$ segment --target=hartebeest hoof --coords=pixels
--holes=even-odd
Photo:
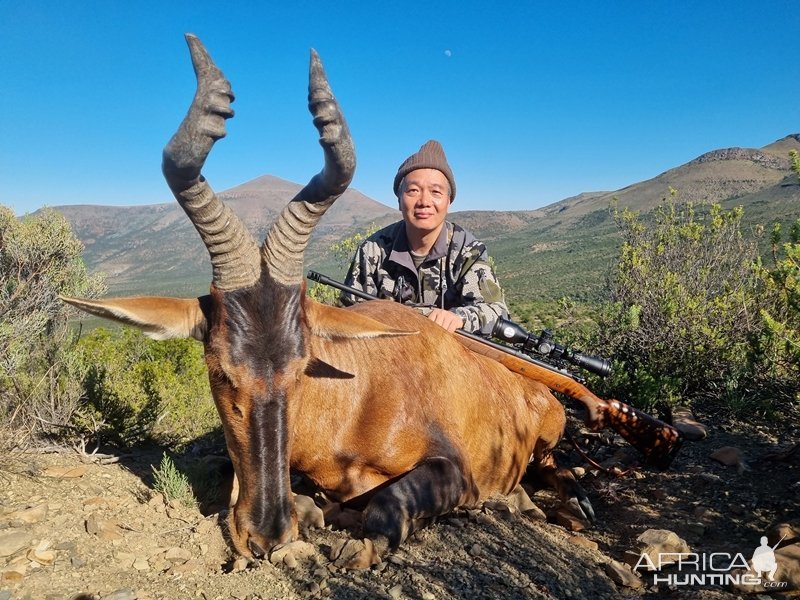
[[[581,497],[575,497],[570,499],[563,504],[563,508],[577,518],[581,520],[585,528],[591,527],[595,521],[595,514],[592,506],[585,494],[581,493]]]

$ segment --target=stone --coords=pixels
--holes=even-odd
[[[604,569],[606,573],[613,582],[618,585],[634,589],[638,589],[643,587],[641,579],[633,572],[629,566],[612,559],[608,562],[604,564]]]
[[[70,563],[73,569],[79,569],[86,565],[86,560],[78,556],[72,556],[70,559]],[[132,562],[131,565],[132,567]]]
[[[387,562],[399,567],[405,566],[406,562],[403,558],[395,554],[392,554],[387,557]]]
[[[247,568],[248,564],[248,560],[243,557],[239,557],[233,562],[232,569],[233,572],[239,572],[243,571]]]
[[[53,564],[56,556],[54,551],[50,550],[34,548],[28,551],[26,555],[27,559],[33,562],[35,562],[43,566],[49,566]]]
[[[640,563],[641,555],[646,554],[650,560],[642,562],[640,568],[645,568],[650,571],[653,565],[657,571],[663,565],[677,562],[677,558],[672,559],[666,554],[689,553],[690,549],[687,543],[674,532],[662,529],[648,529],[637,538],[640,546],[638,552],[626,551],[626,562],[633,567]]]
[[[0,557],[5,557],[10,556],[30,544],[31,539],[31,535],[23,531],[15,531],[0,536]]]
[[[48,510],[48,504],[45,502],[31,507],[19,510],[3,515],[2,519],[5,521],[19,521],[26,524],[32,524],[40,522],[46,518]]]
[[[315,504],[314,500],[308,496],[297,494],[294,498],[299,525],[314,528],[323,528],[325,524],[325,516],[323,510]]]
[[[482,548],[479,543],[474,543],[468,550],[469,555],[477,558],[481,556],[483,551],[482,552]]]
[[[298,565],[297,559],[293,553],[290,552],[285,555],[283,559],[283,563],[287,568],[292,569],[296,568]]]
[[[112,521],[100,518],[96,513],[92,513],[86,520],[86,529],[88,533],[96,535],[100,540],[107,541],[122,540],[122,533],[117,524]]]
[[[165,559],[173,564],[179,564],[184,563],[192,558],[191,552],[183,548],[177,547],[172,547],[167,550],[165,554]]]
[[[725,446],[713,452],[710,456],[710,458],[726,466],[736,466],[739,473],[741,473],[749,469],[749,467],[745,462],[742,453],[738,448],[730,446]]]
[[[578,532],[591,527],[591,523],[584,519],[579,517],[564,507],[560,507],[556,512],[555,517],[555,522],[559,525],[570,531]]]
[[[269,559],[271,563],[276,565],[281,563],[285,563],[285,557],[290,554],[296,559],[307,560],[315,555],[315,547],[310,543],[300,540],[295,541],[277,546],[271,553]]]
[[[691,410],[687,407],[681,406],[672,409],[672,424],[681,434],[686,440],[693,441],[698,441],[704,439],[708,434],[707,427],[697,421]]]
[[[332,546],[330,557],[336,567],[347,569],[360,570],[368,569],[371,566],[380,562],[380,558],[378,555],[373,543],[368,537],[363,540],[349,539],[342,544],[337,542]]]
[[[136,557],[132,565],[135,570],[140,571],[150,571],[150,566],[148,560],[144,557],[138,556],[140,557]]]
[[[401,584],[397,584],[388,590],[388,594],[391,598],[396,600],[401,597],[403,589]]]
[[[9,567],[3,570],[0,574],[0,582],[14,585],[23,582],[26,570],[26,566],[22,565],[19,565],[14,567]]]
[[[800,527],[787,523],[781,523],[769,529],[771,530],[767,534],[769,543],[772,547],[780,542],[783,544],[791,543],[792,540],[799,541],[800,535]]]
[[[476,515],[474,519],[476,523],[483,525],[491,525],[493,522],[492,517],[487,514],[481,512]]]
[[[45,468],[42,472],[42,475],[46,477],[57,478],[79,478],[84,476],[88,470],[86,466],[81,465],[73,467],[56,467],[54,466]]]
[[[132,567],[136,557],[135,555],[131,553],[118,551],[114,553],[114,557],[123,567],[127,569]]]
[[[775,575],[775,581],[784,581],[788,583],[788,588],[794,590],[800,589],[800,544],[795,543],[775,550],[775,557],[778,568]]]
[[[596,551],[599,547],[597,543],[586,538],[578,535],[574,535],[569,537],[567,541],[572,544],[578,546],[586,548],[590,550]]]

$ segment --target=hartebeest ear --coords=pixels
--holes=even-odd
[[[210,304],[210,295],[192,299],[185,299],[147,296],[98,300],[93,300],[59,296],[63,301],[91,314],[141,329],[150,338],[160,340],[191,337],[203,341],[207,327],[207,321],[202,309]]]
[[[389,327],[372,318],[354,312],[328,306],[313,301],[306,303],[306,314],[312,334],[329,340],[344,339],[360,339],[393,336],[414,335],[420,333],[415,330],[400,330]]]

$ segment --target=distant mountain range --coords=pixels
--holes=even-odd
[[[800,150],[800,134],[793,134],[759,149],[733,148],[714,150],[646,181],[636,183],[616,191],[584,193],[533,211],[453,211],[449,217],[485,240],[495,260],[498,273],[510,299],[554,299],[565,295],[588,299],[600,294],[620,241],[608,209],[611,198],[617,198],[620,206],[643,212],[653,209],[674,188],[683,200],[722,202],[724,206],[744,205],[747,223],[785,221],[800,218],[800,185],[789,167],[788,154],[791,149]],[[164,294],[188,296],[206,293],[210,279],[210,263],[200,239],[178,204],[174,203],[129,207],[75,205],[53,207],[64,215],[85,245],[84,258],[90,270],[105,272],[111,294]],[[340,276],[342,272],[328,252],[330,245],[373,224],[380,227],[399,218],[399,213],[351,189],[341,197],[318,225],[307,253],[307,265]],[[260,242],[284,205],[301,189],[300,185],[267,175],[218,194],[241,218]]]

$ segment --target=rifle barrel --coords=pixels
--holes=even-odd
[[[570,378],[581,383],[583,380],[567,370],[557,368],[543,361],[538,360],[526,354],[508,346],[496,343],[481,336],[461,330],[456,330],[455,333],[466,338],[507,354],[537,366]],[[378,297],[342,283],[313,270],[309,270],[307,274],[308,278],[318,283],[332,287],[366,300],[373,300],[378,299]]]

